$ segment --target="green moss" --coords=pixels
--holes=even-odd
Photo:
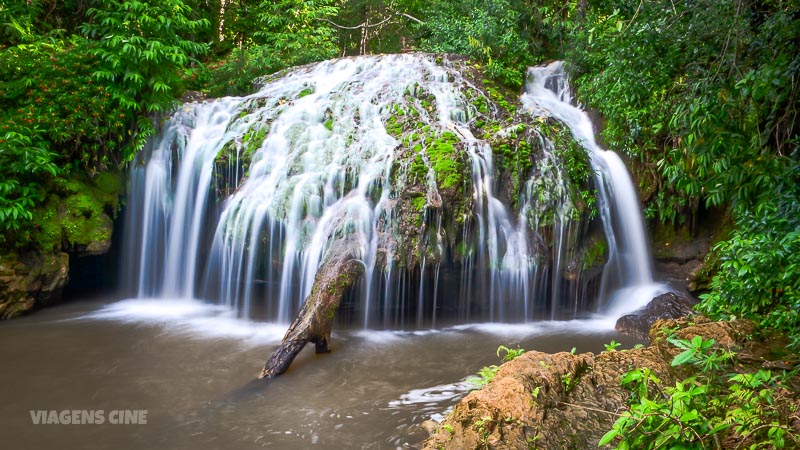
[[[269,128],[263,127],[261,128],[252,129],[242,135],[242,142],[244,149],[244,156],[248,161],[252,156],[262,145]]]
[[[607,246],[605,240],[598,237],[589,241],[584,248],[580,260],[580,268],[584,270],[600,266],[605,262],[607,251]]]
[[[59,198],[56,196],[51,196],[45,204],[37,212],[34,227],[36,231],[32,235],[33,241],[36,242],[38,247],[47,252],[60,249],[62,242],[62,232],[61,221],[58,211]]]
[[[418,180],[425,180],[428,172],[428,168],[425,162],[420,154],[416,154],[412,161],[410,173],[411,176]]]
[[[404,131],[403,121],[398,119],[405,114],[400,114],[396,108],[395,110],[395,114],[391,115],[386,119],[386,123],[384,125],[388,134],[393,137],[397,139],[401,139]],[[396,104],[395,107],[400,108]]]
[[[517,99],[513,96],[509,95],[507,91],[497,86],[493,81],[486,79],[483,80],[485,89],[491,100],[497,105],[504,109],[510,116],[514,116],[516,114],[517,108],[514,103]]]
[[[456,146],[460,141],[456,135],[451,132],[444,132],[426,149],[428,157],[436,175],[437,184],[440,188],[447,189],[459,185],[463,177],[463,166],[456,152]]]
[[[312,87],[308,87],[304,89],[299,93],[297,98],[299,99],[314,93],[315,91],[316,90]]]
[[[424,196],[417,196],[412,199],[412,204],[414,208],[414,210],[418,212],[422,212],[426,204],[426,200]]]
[[[111,172],[102,172],[96,176],[93,182],[100,192],[104,194],[105,198],[103,200],[107,203],[112,203],[116,205],[118,201],[119,195],[123,188],[123,179],[119,174]]]
[[[335,316],[335,315],[337,308],[335,307],[329,307],[325,314],[325,318],[329,320],[332,320]],[[335,292],[331,292],[332,296],[334,293]]]
[[[481,113],[484,114],[488,113],[488,104],[484,96],[478,96],[472,103],[476,110]]]
[[[593,179],[594,173],[587,152],[573,137],[565,125],[555,121],[542,121],[539,125],[538,131],[554,145],[555,155],[560,159],[560,166],[566,175],[569,186],[569,191],[572,202],[577,207],[576,214],[587,211],[592,215],[596,215],[595,193],[593,187]]]
[[[99,175],[91,180],[81,177],[74,177],[68,180],[63,180],[53,189],[51,194],[44,203],[35,213],[34,231],[31,237],[34,243],[44,251],[60,250],[64,247],[68,248],[105,242],[111,237],[112,227],[110,215],[115,215],[119,205],[119,194],[122,188],[122,180],[118,173],[108,172]]]
[[[462,260],[469,256],[473,251],[471,246],[467,242],[462,240],[457,244],[455,249],[458,259]]]

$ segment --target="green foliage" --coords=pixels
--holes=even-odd
[[[605,351],[617,351],[615,350],[622,345],[618,342],[614,340],[607,344],[604,344]]]
[[[246,95],[254,91],[254,80],[266,74],[272,73],[282,69],[285,65],[273,53],[267,46],[249,46],[240,48],[234,48],[229,54],[218,60],[201,67],[185,71],[184,76],[187,88],[202,91],[213,97],[232,95]]]
[[[738,0],[684,2],[615,0],[587,6],[584,17],[568,30],[566,48],[579,98],[598,110],[604,118],[603,138],[608,147],[626,152],[656,174],[657,189],[646,209],[649,217],[692,228],[701,208],[723,207],[731,211],[736,225],[729,238],[713,247],[720,258],[721,266],[699,308],[713,317],[745,317],[792,333],[796,345],[800,339],[797,331],[800,324],[798,282],[800,275],[797,235],[800,225],[800,192],[796,187],[800,182],[800,122],[796,120],[800,95],[796,80],[800,75],[800,4],[796,1],[747,2]]]
[[[454,133],[447,131],[438,136],[425,150],[427,155],[436,175],[437,184],[443,189],[457,187],[462,180],[463,163],[456,158],[455,146],[461,141]]]
[[[91,77],[97,62],[90,54],[95,47],[92,42],[74,35],[68,40],[48,39],[10,48],[0,54],[0,104],[3,109],[0,113],[0,131],[6,133],[11,132],[39,144],[33,145],[54,153],[54,147],[58,149],[58,158],[62,164],[73,159],[80,160],[84,168],[96,170],[117,164],[124,155],[120,155],[126,135],[130,115],[115,104],[106,86],[97,83]]]
[[[75,33],[78,27],[82,22],[87,9],[92,2],[84,0],[13,0],[2,2],[0,6],[0,45],[14,46],[38,41],[43,37],[58,38]]]
[[[518,87],[522,85],[525,67],[532,62],[527,39],[525,33],[521,6],[507,0],[471,0],[463,2],[433,2],[425,13],[426,20],[420,45],[425,51],[457,53],[467,55],[486,63],[485,69],[491,76],[512,87]]]
[[[478,376],[472,376],[467,378],[467,381],[473,384],[474,389],[479,389],[492,381],[500,367],[496,365],[491,365],[489,366],[485,366],[478,371]],[[502,345],[498,347],[496,354],[505,362],[511,361],[517,358],[525,352],[525,350],[520,348],[512,349]],[[501,353],[505,354],[501,357]]]
[[[74,175],[67,179],[57,179],[50,185],[50,193],[41,206],[34,211],[35,219],[34,227],[30,234],[30,238],[41,250],[48,251],[86,247],[94,243],[106,242],[111,237],[112,225],[109,217],[114,215],[119,204],[119,195],[123,187],[120,178],[117,174],[107,172],[97,176],[91,180],[79,175]]]
[[[673,366],[692,365],[701,369],[700,373],[676,382],[674,386],[665,386],[647,367],[627,372],[620,381],[631,391],[629,409],[621,414],[612,427],[599,441],[600,447],[615,442],[620,449],[661,448],[720,448],[724,439],[734,437],[740,445],[749,444],[749,448],[785,448],[789,439],[797,446],[800,436],[789,426],[790,416],[786,401],[778,402],[778,396],[787,394],[782,384],[782,378],[762,369],[752,373],[726,374],[730,358],[713,350],[714,341],[697,336],[690,341],[675,339],[669,341],[685,351],[674,357]]]
[[[422,213],[427,202],[425,197],[423,196],[417,196],[412,199],[412,205],[414,209],[414,211]]]
[[[499,366],[495,365],[491,365],[489,366],[485,366],[480,369],[477,376],[472,376],[466,379],[473,385],[474,389],[479,389],[487,384],[492,381],[494,377],[499,369]]]
[[[113,0],[102,0],[98,6],[88,11],[91,21],[82,25],[81,29],[86,36],[100,40],[99,44],[90,51],[101,63],[92,76],[99,81],[107,83],[109,91],[116,102],[125,110],[133,112],[167,112],[172,106],[181,84],[180,69],[193,62],[196,57],[206,53],[209,48],[207,44],[192,41],[192,36],[210,25],[208,19],[191,19],[192,11],[182,0],[166,0],[154,3],[136,0],[125,1]]]
[[[236,10],[245,17],[237,20],[231,27],[248,31],[240,37],[240,42],[247,44],[235,47],[228,53],[205,66],[185,71],[184,78],[189,88],[206,92],[209,96],[246,95],[254,91],[254,80],[293,66],[330,59],[337,55],[336,34],[332,25],[328,22],[338,11],[336,3],[329,0],[313,1],[283,0],[279,1],[265,1]],[[250,31],[244,20],[258,25]]]
[[[568,372],[569,373],[566,373],[562,374],[561,379],[562,383],[564,386],[566,392],[568,392],[573,388],[576,381],[573,374]]]
[[[517,358],[522,355],[526,350],[519,347],[518,345],[516,349],[512,349],[508,347],[502,345],[498,347],[496,354],[499,358],[502,351],[505,355],[501,357],[503,362],[511,361]]]
[[[608,251],[605,239],[598,237],[589,240],[583,245],[583,249],[580,258],[580,269],[587,270],[591,268],[601,266],[605,261]]]
[[[412,45],[419,28],[419,23],[417,17],[425,19],[422,9],[430,6],[430,2],[415,0],[374,1],[370,0],[346,0],[339,3],[339,11],[333,21],[338,24],[338,40],[341,54],[350,55],[368,53],[376,54],[385,53],[398,53],[406,50]],[[365,24],[371,25],[364,29]]]
[[[53,161],[55,156],[47,150],[41,138],[39,129],[17,126],[14,131],[6,131],[0,139],[0,194],[0,232],[17,231],[24,227],[33,219],[32,210],[36,203],[41,200],[44,194],[41,186],[36,180],[46,179],[57,175],[61,170]]]
[[[50,38],[13,46],[0,53],[0,177],[4,180],[0,185],[0,242],[9,245],[28,245],[31,231],[35,224],[34,209],[46,198],[52,182],[67,176],[76,169],[84,170],[91,174],[116,166],[125,156],[128,115],[118,108],[103,85],[96,83],[91,76],[96,61],[89,53],[94,44],[83,38],[74,36],[67,40]]]
[[[560,163],[560,167],[572,187],[569,191],[572,203],[578,207],[576,211],[587,211],[589,217],[595,218],[598,214],[596,202],[597,194],[593,187],[594,173],[586,149],[576,142],[568,128],[559,122],[554,123],[542,121],[539,126],[540,132],[548,138],[553,144]]]
[[[0,54],[0,177],[4,180],[0,186],[0,244],[12,246],[35,246],[48,243],[37,238],[48,225],[41,209],[50,193],[82,171],[93,177],[98,173],[118,168],[131,159],[153,127],[146,113],[167,112],[180,90],[179,70],[208,49],[207,45],[192,41],[195,33],[208,24],[206,19],[191,19],[193,11],[179,0],[158,3],[106,1],[91,3],[96,7],[87,10],[84,2],[44,0],[0,6],[0,17],[4,24],[2,37],[5,49]],[[84,12],[90,14],[91,22],[78,26]],[[76,35],[66,35],[79,29],[92,40]]]
[[[754,210],[739,211],[737,219],[738,226],[727,240],[717,243],[713,249],[720,255],[721,267],[710,283],[711,292],[701,296],[702,302],[696,307],[712,317],[721,318],[742,317],[758,321],[761,326],[786,331],[792,336],[794,345],[800,344],[800,248],[800,206],[797,181],[790,178],[786,182],[780,196],[762,204]]]
[[[715,343],[713,339],[706,340],[699,336],[694,336],[691,341],[673,338],[668,338],[667,341],[684,351],[675,356],[671,364],[673,367],[689,363],[699,367],[704,372],[716,371],[721,369],[723,364],[728,361],[733,357],[733,353],[729,351],[719,351],[715,350],[711,351]]]
[[[800,42],[800,19],[797,2],[743,2],[739,0],[684,2],[659,0],[647,2],[621,1],[607,2],[588,9],[585,26],[574,28],[571,35],[574,41],[569,54],[580,98],[598,109],[606,119],[603,136],[610,147],[621,150],[660,170],[663,187],[654,198],[656,212],[661,220],[682,223],[692,216],[701,200],[709,206],[732,204],[752,205],[772,194],[772,181],[783,175],[787,157],[797,146],[798,124],[796,119],[799,90],[793,87],[800,71],[800,56],[795,50]]]
[[[257,44],[266,46],[287,66],[303,64],[310,62],[319,61],[333,57],[337,54],[334,29],[326,20],[334,16],[338,10],[336,2],[329,0],[314,0],[310,1],[292,0],[283,0],[275,1],[268,0],[260,2],[256,18],[261,27],[254,34],[254,40]]]

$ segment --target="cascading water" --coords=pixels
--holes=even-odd
[[[599,207],[610,257],[604,273],[600,293],[600,298],[608,298],[610,303],[608,315],[616,315],[642,307],[657,295],[666,291],[666,286],[654,282],[650,251],[637,194],[633,183],[624,163],[616,153],[603,149],[596,143],[592,122],[584,111],[572,105],[572,96],[567,76],[564,70],[562,61],[556,61],[547,65],[529,68],[526,90],[521,99],[524,106],[534,115],[555,118],[568,125],[575,139],[588,151],[595,173]]]
[[[532,127],[507,121],[490,134],[482,128],[495,114],[477,105],[493,102],[457,70],[437,64],[430,55],[391,55],[337,60],[299,68],[269,80],[254,95],[183,105],[132,167],[127,245],[137,297],[209,298],[229,306],[241,316],[288,323],[314,287],[315,276],[333,243],[347,239],[365,268],[361,283],[339,311],[365,327],[399,328],[436,326],[445,321],[519,321],[577,316],[597,311],[589,300],[593,280],[574,275],[579,241],[586,236],[586,220],[581,220],[552,142]],[[635,193],[629,199],[615,183],[602,188],[601,211],[612,257],[601,283],[612,288],[652,283]],[[548,94],[537,87],[557,78],[549,75],[542,80],[535,78],[523,100],[539,113],[545,108],[572,127],[567,115],[582,113],[568,105],[568,91]],[[595,182],[601,186],[616,179],[625,166],[614,165],[594,143],[589,127],[586,137],[573,129],[576,139],[593,144],[587,148],[600,173]],[[524,142],[530,150],[529,165],[511,169],[497,142]],[[617,203],[636,206],[634,212],[620,211]]]

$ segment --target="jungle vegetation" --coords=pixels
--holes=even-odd
[[[0,248],[40,248],[35,231],[42,227],[40,210],[49,193],[75,178],[122,170],[187,90],[199,91],[211,97],[251,92],[253,79],[295,65],[348,55],[417,51],[460,53],[481,64],[489,76],[510,89],[521,89],[527,65],[553,59],[566,59],[579,100],[603,117],[602,142],[653,172],[654,194],[644,207],[649,220],[692,230],[699,218],[710,213],[727,216],[727,232],[710,252],[710,285],[698,308],[714,318],[744,317],[789,333],[796,347],[800,342],[800,126],[798,119],[800,79],[800,0],[568,0],[463,0],[458,2],[407,0],[239,0],[10,0],[0,5]]]

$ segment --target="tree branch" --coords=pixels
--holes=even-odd
[[[371,24],[367,21],[355,26],[347,26],[338,24],[327,18],[316,18],[316,20],[324,21],[337,28],[345,30],[357,30],[365,28],[373,28],[381,26],[398,16],[402,16],[421,24],[426,23],[419,19],[406,13],[394,11],[390,15],[379,22]]]

